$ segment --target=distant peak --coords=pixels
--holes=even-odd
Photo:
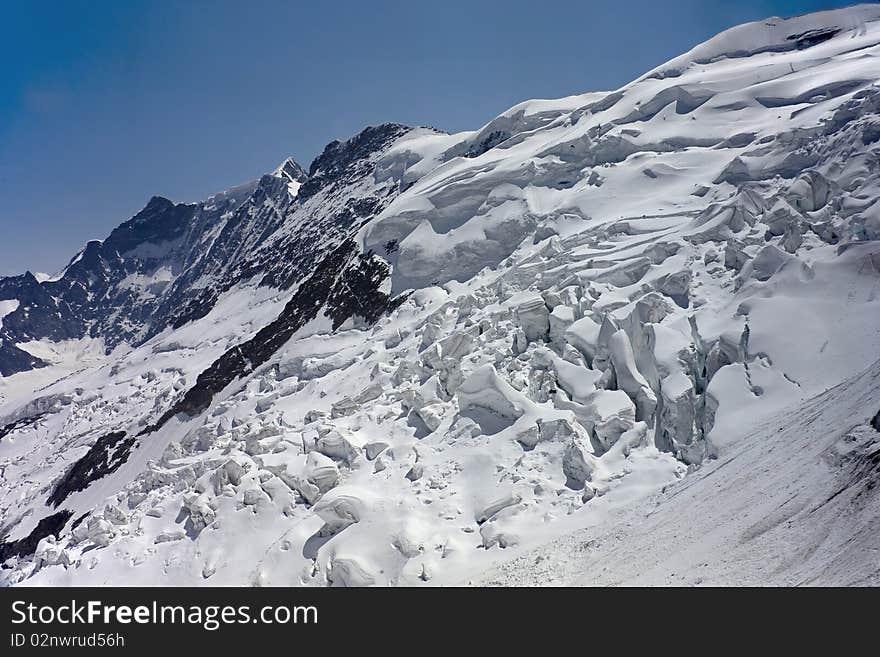
[[[273,171],[272,175],[285,179],[289,183],[297,182],[301,183],[306,181],[308,176],[304,169],[291,157],[288,157]]]
[[[330,142],[323,151],[310,165],[309,177],[320,171],[344,166],[353,161],[367,156],[371,153],[387,146],[388,142],[411,130],[409,126],[393,122],[389,122],[374,126],[368,126],[352,137],[344,141],[336,140]]]
[[[154,210],[168,207],[175,205],[172,201],[162,196],[154,195],[150,199],[146,205],[143,210]]]

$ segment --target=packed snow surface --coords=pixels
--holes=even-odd
[[[771,18],[728,30],[617,90],[520,103],[478,130],[450,135],[426,128],[383,127],[331,145],[307,173],[290,159],[262,182],[235,190],[235,206],[272,215],[235,243],[234,259],[270,254],[274,245],[328,243],[326,263],[356,244],[366,282],[359,289],[345,270],[332,270],[333,294],[305,309],[289,305],[313,293],[304,274],[288,288],[246,266],[201,315],[108,347],[98,338],[19,341],[15,347],[48,365],[0,379],[0,583],[75,585],[812,584],[880,584],[880,469],[880,6],[863,5],[788,19]],[[151,299],[187,273],[157,267],[139,270],[118,283],[135,298]],[[125,256],[159,261],[179,246],[153,240]],[[317,212],[352,231],[306,230]],[[230,228],[206,227],[205,250]],[[18,309],[17,301],[3,300],[0,318]],[[233,191],[208,201],[226,208]]]

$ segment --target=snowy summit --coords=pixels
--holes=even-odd
[[[472,132],[454,134],[387,123],[329,144],[306,170],[290,158],[267,175],[196,204],[156,197],[102,241],[88,242],[60,275],[0,277],[0,585],[128,585],[761,584],[880,584],[880,16],[880,5],[748,23],[724,32],[616,90],[520,103]]]

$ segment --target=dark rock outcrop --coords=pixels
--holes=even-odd
[[[127,437],[126,432],[119,431],[107,434],[98,439],[85,455],[75,462],[62,478],[55,485],[46,503],[57,508],[69,495],[75,492],[85,490],[92,482],[114,472],[126,462],[137,439],[133,436]]]
[[[26,417],[18,419],[0,426],[0,440],[11,433],[16,430],[34,425],[43,417],[43,414],[39,414],[34,416]]]
[[[12,557],[21,557],[28,556],[34,553],[40,541],[51,534],[57,538],[65,525],[72,515],[70,510],[61,510],[49,516],[42,518],[28,536],[18,540],[8,542],[0,541],[0,564]]]
[[[329,253],[319,264],[313,274],[304,281],[278,317],[249,340],[228,350],[197,378],[196,384],[154,424],[148,427],[142,434],[153,432],[177,414],[197,415],[208,407],[215,395],[236,379],[248,374],[264,363],[300,329],[323,312],[332,319],[334,331],[352,316],[358,316],[373,324],[383,313],[396,307],[403,299],[392,299],[378,288],[390,274],[388,263],[371,253],[359,254],[353,241],[348,240]]]

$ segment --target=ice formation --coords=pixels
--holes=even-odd
[[[476,583],[880,583],[877,569],[880,305],[880,7],[866,5],[734,27],[616,91],[521,103],[474,132],[453,134],[387,123],[328,146],[307,172],[290,159],[260,180],[192,205],[156,198],[103,242],[90,242],[58,278],[0,278],[0,579],[4,584],[417,585]],[[783,557],[797,539],[804,555]]]

